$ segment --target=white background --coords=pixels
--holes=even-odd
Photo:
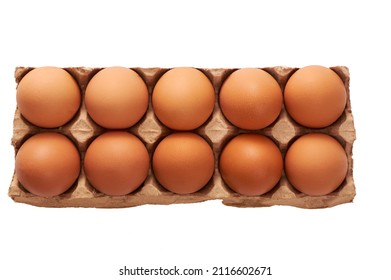
[[[273,275],[264,279],[390,279],[391,236],[390,225],[391,206],[390,165],[390,93],[389,79],[391,72],[390,18],[387,1],[325,1],[320,4],[316,1],[53,1],[0,1],[0,133],[1,137],[0,226],[0,279],[128,279],[117,274],[122,266],[202,268],[211,270],[213,266],[271,266]],[[14,153],[10,143],[15,102],[14,68],[18,66],[102,66],[153,67],[191,66],[200,67],[262,67],[279,65],[299,67],[316,63],[325,66],[347,65],[351,73],[351,98],[357,136],[354,146],[354,176],[357,192],[354,202],[327,209],[309,210],[278,206],[267,208],[238,209],[224,206],[218,201],[186,205],[150,206],[122,209],[57,209],[41,208],[13,202],[7,194],[14,167]],[[216,276],[204,276],[199,279],[223,279]],[[246,279],[263,279],[249,275]],[[223,277],[230,280],[238,277]]]

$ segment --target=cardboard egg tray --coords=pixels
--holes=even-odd
[[[310,129],[299,125],[288,115],[284,106],[279,117],[271,125],[266,128],[254,131],[248,131],[237,128],[224,118],[218,104],[218,94],[223,82],[235,69],[198,69],[205,73],[213,84],[216,96],[216,102],[212,116],[199,128],[194,131],[205,139],[212,146],[216,159],[214,175],[207,185],[196,193],[185,195],[174,194],[162,187],[155,178],[152,169],[143,185],[136,191],[124,196],[108,196],[99,192],[92,187],[87,180],[83,168],[77,181],[68,191],[61,195],[49,198],[39,197],[32,194],[25,190],[14,174],[9,190],[9,195],[14,201],[44,207],[83,207],[112,208],[129,207],[148,204],[157,204],[192,203],[218,199],[225,205],[240,207],[256,207],[278,205],[288,205],[303,208],[325,208],[353,201],[355,194],[355,188],[353,178],[352,146],[355,139],[355,131],[351,107],[349,87],[350,76],[348,68],[343,66],[330,67],[340,76],[344,83],[348,94],[347,104],[343,114],[335,123],[328,127],[321,129]],[[347,177],[338,189],[332,193],[324,196],[308,196],[294,189],[288,181],[284,173],[278,185],[266,194],[259,196],[244,196],[234,192],[223,182],[218,169],[219,156],[224,146],[232,137],[245,132],[257,133],[270,137],[278,146],[284,157],[290,144],[301,135],[311,132],[322,132],[334,137],[342,144],[348,157],[348,170]],[[73,140],[80,152],[82,160],[89,144],[98,136],[107,130],[94,123],[87,113],[83,102],[81,108],[72,120],[64,126],[53,129],[45,129],[33,125],[23,118],[17,108],[15,113],[12,143],[16,153],[25,140],[34,134],[45,131],[53,131],[61,133]],[[153,152],[160,140],[173,132],[160,122],[152,111],[151,98],[147,113],[137,124],[125,130],[139,137],[145,144],[152,159]],[[76,80],[79,85],[83,96],[88,82],[101,68],[72,67],[65,68]],[[137,72],[146,82],[150,96],[157,81],[169,69],[155,68],[130,68]],[[276,79],[283,90],[287,81],[298,68],[280,67],[261,68],[268,72]],[[20,82],[24,75],[34,68],[24,67],[18,67],[15,71],[16,84]]]

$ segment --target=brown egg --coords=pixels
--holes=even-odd
[[[90,81],[87,86],[85,94],[85,101],[87,112],[94,121],[101,126],[110,129],[122,129],[131,127],[139,121],[146,112],[148,105],[148,92],[146,84],[140,76],[134,71],[128,68],[122,67],[108,67],[98,72]]]
[[[282,107],[283,100],[282,91],[278,83],[270,74],[263,70],[254,68],[243,68],[232,73],[223,84],[220,93],[220,106],[225,117],[233,124],[239,128],[253,130],[265,128],[273,122],[279,115]]]
[[[192,130],[197,128],[203,124],[209,117],[212,113],[215,102],[215,96],[214,89],[209,79],[200,71],[194,68],[178,67],[170,70],[163,75],[158,81],[153,91],[152,100],[153,108],[156,115],[161,122],[168,127],[175,130]]]
[[[344,180],[347,174],[348,165],[346,153],[340,143],[332,137],[321,133],[311,133],[300,137],[291,145],[286,154],[285,161],[285,173],[290,183],[301,192],[313,196],[319,196],[329,194],[338,188]]]
[[[283,164],[282,156],[279,149],[272,140],[262,135],[256,134],[242,134],[233,138],[224,148],[220,157],[219,169],[222,177],[226,184],[234,191],[243,195],[254,196],[261,195],[271,190],[278,182],[282,176]]]
[[[80,90],[75,80],[68,72],[63,69],[55,67],[42,67],[31,70],[23,77],[18,86],[16,95],[18,108],[20,112],[28,121],[37,126],[48,128],[53,128],[61,126],[70,121],[79,109],[81,100]]]
[[[99,191],[105,194],[113,196],[125,195],[134,191],[142,185],[148,174],[149,168],[149,157],[148,152],[144,144],[135,136],[129,133],[121,131],[111,131],[103,134],[98,137],[91,143],[86,152],[84,160],[84,168],[86,176],[91,185]]]
[[[200,136],[193,133],[181,132],[172,134],[163,139],[158,145],[153,156],[153,169],[155,176],[162,186],[172,192],[179,194],[189,194],[197,191],[204,187],[211,178],[214,172],[214,157],[212,149],[206,141]]]
[[[284,98],[285,106],[289,114],[295,121],[304,126],[312,128],[321,128],[330,125],[340,117],[345,108],[347,97],[345,86],[339,76],[331,69],[321,66],[308,66],[298,70],[289,78],[284,91]]]
[[[61,134],[53,132],[45,132],[34,135],[24,142],[17,153],[15,163],[15,170],[17,178],[24,188],[33,194],[44,197],[50,197],[60,195],[69,189],[77,179],[79,175],[81,165],[79,152],[71,140]]]

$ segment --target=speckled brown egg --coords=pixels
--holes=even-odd
[[[16,155],[15,168],[16,175],[19,181],[26,190],[35,195],[45,197],[50,197],[59,195],[67,191],[77,179],[79,175],[81,165],[79,152],[71,140],[61,134],[53,132],[42,132],[31,137],[23,143]]]
[[[23,77],[18,86],[16,95],[18,108],[20,112],[28,121],[37,126],[45,128],[53,128],[63,126],[72,119],[80,107],[81,99],[80,90],[75,80],[66,70],[56,67],[40,67],[32,70]]]
[[[338,188],[344,180],[347,174],[348,165],[347,156],[343,148],[339,142],[331,136],[320,133],[309,133],[297,139],[289,148],[285,157],[285,173],[290,183],[299,191],[308,195],[315,196],[319,196],[329,194]]]

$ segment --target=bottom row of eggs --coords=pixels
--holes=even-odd
[[[318,133],[311,133],[301,136],[289,147],[284,158],[275,143],[266,136],[251,133],[237,135],[227,143],[220,155],[218,168],[224,182],[234,191],[242,195],[255,196],[265,194],[278,184],[284,171],[288,180],[298,191],[311,196],[325,195],[334,191],[341,185],[347,175],[348,163],[346,153],[338,141],[329,135]],[[149,153],[141,140],[128,132],[118,131],[111,131],[98,136],[86,150],[83,165],[86,176],[91,185],[100,192],[110,196],[127,195],[140,187],[148,176],[150,165]],[[50,197],[62,194],[70,188],[79,177],[82,163],[79,152],[73,142],[63,135],[55,132],[43,132],[30,137],[20,148],[16,155],[15,168],[16,176],[23,187],[32,194],[44,197]],[[199,191],[211,180],[215,170],[215,158],[212,148],[201,136],[188,132],[179,132],[168,135],[157,146],[152,157],[152,170],[157,181],[166,189],[177,194],[189,194]]]

